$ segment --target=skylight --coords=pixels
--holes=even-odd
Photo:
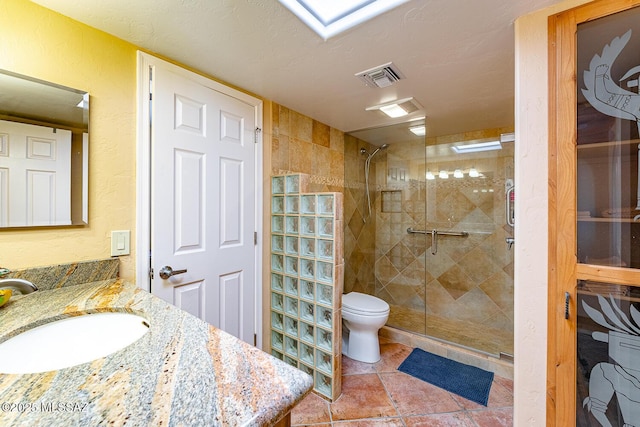
[[[337,34],[355,26],[408,1],[409,0],[278,0],[325,40]]]

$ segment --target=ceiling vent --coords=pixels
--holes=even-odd
[[[404,78],[404,76],[392,62],[369,69],[355,74],[355,76],[362,80],[367,86],[381,88],[390,86],[399,80]]]

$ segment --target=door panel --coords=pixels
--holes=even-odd
[[[232,159],[220,159],[221,165],[220,169],[221,173],[220,179],[221,197],[220,212],[221,222],[220,247],[223,248],[241,244],[242,234],[242,219],[244,215],[242,211],[243,207],[241,202],[242,198],[243,182],[242,163]]]
[[[189,283],[174,287],[173,303],[180,308],[199,318],[203,318],[204,309],[203,304],[204,300],[203,293],[205,288],[203,281],[196,281],[198,282]]]
[[[255,187],[255,145],[253,139],[255,124],[254,107],[161,67],[155,67],[153,78],[152,182],[151,241],[153,270],[152,293],[247,342],[253,343],[255,331],[256,294],[255,249],[253,238],[256,222]],[[186,272],[162,279],[158,273],[165,265]]]
[[[233,272],[220,277],[219,284],[219,297],[221,309],[219,319],[220,328],[230,333],[235,336],[239,336],[244,334],[251,333],[251,331],[243,331],[244,318],[239,314],[242,313],[234,308],[241,306],[244,295],[242,295],[243,283],[243,272]]]
[[[29,124],[6,121],[0,121],[0,226],[51,225],[71,225],[71,131]]]
[[[203,168],[204,153],[197,153],[179,150],[174,150],[175,160],[175,221],[174,230],[176,234],[175,239],[176,244],[175,253],[199,251],[204,250],[204,225],[202,219],[207,214],[201,210],[205,204],[204,196],[205,180],[205,172]]]

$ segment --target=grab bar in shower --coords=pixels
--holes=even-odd
[[[415,230],[411,227],[407,228],[407,233],[412,234],[430,234],[432,240],[431,244],[432,252],[431,250],[432,255],[436,255],[437,251],[438,237],[440,235],[444,236],[448,236],[467,237],[470,233],[463,231],[458,232],[454,231],[442,231],[435,229],[430,231],[426,230]]]

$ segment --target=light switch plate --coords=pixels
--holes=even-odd
[[[111,256],[117,256],[126,255],[130,254],[130,230],[120,230],[118,231],[111,231]]]

